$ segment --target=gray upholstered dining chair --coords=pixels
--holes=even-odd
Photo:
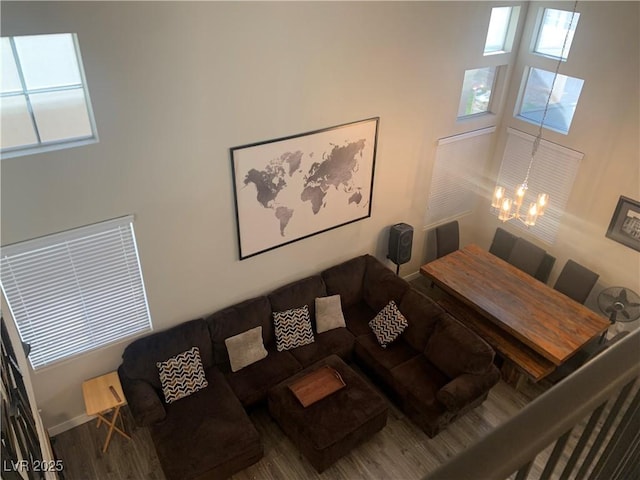
[[[566,295],[579,303],[584,304],[600,275],[596,273],[570,259],[569,259],[563,268],[553,288]]]
[[[490,247],[489,252],[498,257],[506,261],[509,257],[516,241],[518,237],[500,227],[497,227]]]
[[[436,257],[438,258],[442,257],[459,249],[459,226],[458,221],[453,221],[439,226],[435,228],[436,242]]]
[[[517,238],[509,256],[507,260],[511,264],[516,267],[532,276],[535,276],[546,254],[545,250],[522,238]]]
[[[544,283],[546,283],[550,275],[552,269],[555,262],[556,258],[549,254],[550,253],[545,253],[541,263],[534,276],[535,278]]]

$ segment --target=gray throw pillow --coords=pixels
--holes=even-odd
[[[232,372],[236,372],[243,368],[256,362],[266,357],[268,353],[264,347],[262,335],[262,326],[258,326],[234,336],[225,339],[225,343],[230,361]]]
[[[315,298],[316,326],[317,333],[322,333],[337,328],[346,326],[341,305],[341,298],[339,294],[325,297]]]

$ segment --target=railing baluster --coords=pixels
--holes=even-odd
[[[597,423],[603,412],[606,405],[606,401],[593,411],[588,422],[583,431],[578,442],[569,459],[559,479],[560,480],[569,480],[571,474],[591,435]]]
[[[634,382],[633,381],[625,385],[618,396],[597,436],[595,441],[582,464],[576,476],[576,480],[582,480],[587,474],[588,470],[605,440],[608,433],[619,411],[630,392],[632,386]]]
[[[527,463],[520,468],[514,480],[525,480],[529,477],[528,476],[533,464],[533,460]]]
[[[618,426],[609,441],[603,453],[600,457],[590,476],[590,479],[607,478],[612,479],[617,468],[624,461],[624,449],[620,449],[614,450],[620,441],[630,435],[634,437],[637,443],[640,432],[640,390],[638,390],[634,398],[628,407]]]
[[[566,432],[557,440],[553,450],[546,464],[542,474],[539,480],[546,480],[550,479],[553,472],[570,436],[573,429],[571,429]]]

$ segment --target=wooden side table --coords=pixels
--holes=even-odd
[[[82,385],[83,393],[87,415],[98,417],[97,428],[104,422],[109,428],[105,443],[103,449],[103,453],[107,451],[114,430],[128,439],[132,438],[124,431],[124,427],[120,413],[120,408],[127,403],[116,371],[110,373],[84,381]],[[116,426],[116,422],[120,416],[121,429]],[[105,417],[110,412],[112,412],[111,419]]]

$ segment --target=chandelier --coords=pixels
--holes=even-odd
[[[533,142],[531,156],[524,180],[517,188],[513,199],[506,196],[506,191],[505,187],[499,185],[495,186],[491,207],[498,209],[498,217],[503,223],[516,218],[528,227],[535,225],[538,218],[543,215],[549,202],[549,195],[546,193],[538,193],[536,202],[530,202],[526,209],[526,213],[521,211],[528,188],[529,178],[532,168],[542,137],[543,126],[546,118],[551,101],[559,71],[562,61],[574,19],[577,5],[577,1],[575,1],[570,23],[565,36],[561,53],[558,59],[553,79],[546,102],[544,110],[537,134]]]

